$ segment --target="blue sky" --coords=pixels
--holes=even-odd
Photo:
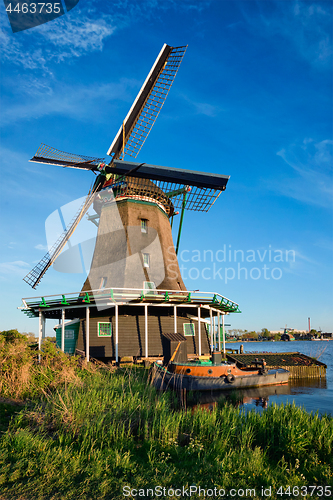
[[[92,173],[27,162],[42,142],[65,151],[96,156],[105,154],[164,42],[174,46],[188,44],[188,49],[165,105],[138,157],[139,162],[231,175],[228,186],[208,213],[186,212],[182,236],[180,260],[187,288],[217,292],[239,303],[242,313],[228,318],[233,328],[276,330],[285,326],[306,330],[309,316],[313,328],[333,331],[332,205],[332,2],[319,1],[135,0],[109,2],[80,0],[78,6],[65,16],[30,30],[12,34],[4,9],[0,3],[1,35],[1,254],[0,258],[1,310],[0,329],[17,328],[22,331],[37,331],[37,321],[26,318],[17,308],[23,297],[78,291],[84,280],[83,274],[66,274],[50,269],[35,292],[21,279],[46,252],[45,220],[52,212],[87,193],[93,178]]]

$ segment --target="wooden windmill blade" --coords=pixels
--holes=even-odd
[[[107,153],[115,160],[126,155],[136,158],[152,128],[162,108],[176,75],[187,48],[187,46],[174,47],[164,44],[159,54],[146,79],[124,121],[113,141]]]
[[[96,171],[99,164],[104,162],[104,158],[91,157],[83,155],[79,155],[71,153],[67,153],[42,143],[35,154],[30,160],[32,162],[47,164],[71,168],[75,168]]]
[[[77,226],[93,202],[96,193],[93,192],[88,194],[85,200],[63,233],[59,237],[50,249],[38,263],[23,279],[27,283],[33,288],[35,289],[48,269],[60,254],[69,239],[74,232]]]

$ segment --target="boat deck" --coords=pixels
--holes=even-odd
[[[300,352],[291,352],[287,353],[261,353],[239,354],[227,354],[228,361],[232,362],[236,362],[239,367],[243,368],[253,366],[255,362],[255,359],[265,359],[267,365],[267,369],[280,368],[284,368],[291,372],[290,378],[302,378],[325,377],[327,366],[323,363]]]

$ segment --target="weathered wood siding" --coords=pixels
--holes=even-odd
[[[89,274],[83,286],[82,291],[96,290],[101,288],[103,281],[106,288],[142,288],[145,281],[154,282],[157,288],[164,290],[187,290],[181,276],[177,258],[174,247],[170,223],[168,216],[157,204],[141,200],[125,199],[102,206],[95,249]],[[149,268],[144,266],[142,254],[147,252],[150,256]],[[141,233],[141,220],[147,220],[147,233]]]
[[[118,326],[118,357],[129,356],[145,357],[145,324],[144,307],[119,307]],[[97,358],[110,357],[115,358],[115,313],[114,309],[106,310],[103,316],[95,317],[91,315],[89,324],[90,344],[90,355]],[[163,333],[174,332],[174,316],[169,313],[166,308],[148,307],[148,356],[160,356],[163,354],[161,334]],[[177,316],[177,329],[179,333],[184,333],[183,328],[183,323],[193,323],[195,326],[195,336],[187,336],[187,350],[188,354],[198,354],[198,322],[183,316]],[[86,351],[86,319],[81,319],[77,349]],[[112,337],[98,337],[98,322],[112,323]],[[202,353],[209,353],[210,349],[205,325],[201,322],[201,339]]]

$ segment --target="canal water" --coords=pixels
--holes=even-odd
[[[264,357],[264,353],[273,353],[299,352],[309,356],[318,358],[318,360],[327,365],[326,378],[301,379],[291,380],[288,385],[248,389],[236,392],[237,399],[240,399],[240,406],[250,410],[254,408],[258,411],[262,411],[268,406],[272,404],[284,404],[293,402],[298,406],[302,407],[309,412],[317,412],[321,415],[325,413],[329,413],[333,416],[333,340],[328,341],[311,341],[273,342],[269,341],[263,342],[243,342],[244,353],[263,353],[260,358]],[[206,394],[202,393],[200,400],[200,406],[211,408],[218,399],[229,397],[224,394]],[[227,343],[226,348],[240,349],[240,342],[234,343]]]

